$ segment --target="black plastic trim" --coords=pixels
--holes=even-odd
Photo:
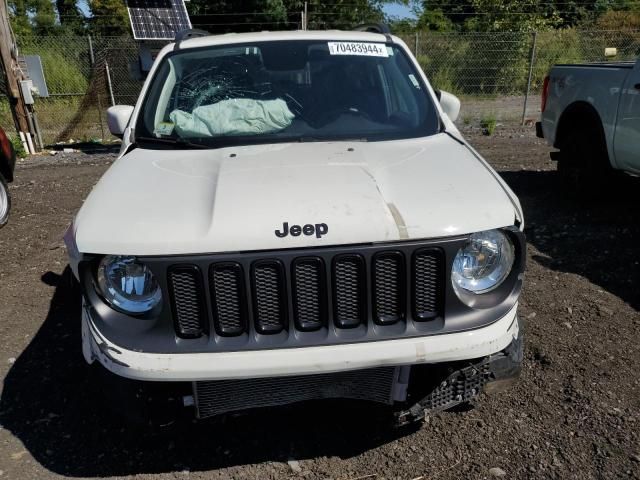
[[[167,272],[167,280],[171,303],[175,329],[179,337],[187,339],[198,338],[204,334],[208,333],[206,317],[205,292],[203,282],[202,274],[199,267],[195,265],[185,264],[178,264],[170,267]],[[191,274],[196,284],[196,292],[198,308],[198,321],[200,328],[198,332],[194,333],[186,333],[179,321],[177,310],[176,294],[171,276],[176,273],[187,273]]]
[[[252,294],[254,313],[254,324],[257,331],[262,334],[276,334],[281,332],[288,326],[288,311],[285,269],[281,261],[274,259],[265,259],[253,262],[251,266],[251,276]],[[256,269],[265,266],[275,267],[278,275],[278,286],[277,290],[278,298],[278,303],[281,314],[280,318],[282,323],[278,326],[264,325],[259,317],[258,300],[256,280]]]
[[[244,270],[240,264],[236,262],[219,262],[211,265],[209,271],[209,287],[213,317],[214,328],[217,334],[221,336],[237,336],[247,331],[247,309],[246,307],[247,299]],[[229,329],[223,327],[219,317],[218,304],[218,293],[216,290],[214,278],[215,272],[223,270],[233,270],[236,276],[237,288],[239,293],[240,323],[239,327],[235,329]]]
[[[315,331],[327,325],[327,299],[326,276],[326,268],[323,260],[319,257],[298,257],[291,263],[291,279],[292,291],[291,295],[293,304],[294,318],[297,329],[301,331]],[[299,319],[298,290],[298,284],[296,272],[296,267],[301,264],[314,264],[318,268],[319,284],[319,293],[320,317],[319,322],[304,322]]]
[[[416,280],[417,272],[417,257],[421,255],[428,255],[436,257],[436,267],[437,271],[436,276],[439,280],[446,277],[444,265],[445,263],[445,256],[442,249],[430,247],[418,249],[413,253],[411,261],[411,267],[412,271],[411,276],[411,304],[413,319],[420,322],[431,320],[443,315],[445,286],[442,280],[437,281],[436,286],[436,310],[432,312],[417,312],[417,284]]]
[[[332,297],[334,304],[334,322],[337,327],[343,329],[355,328],[362,324],[366,323],[367,314],[368,310],[367,305],[367,298],[366,275],[367,266],[362,255],[354,254],[341,254],[334,257],[332,261]],[[361,317],[357,322],[347,322],[340,319],[338,310],[337,299],[337,288],[336,265],[345,261],[354,261],[357,265],[359,270],[357,274],[359,278],[358,284],[359,310]]]
[[[404,320],[406,317],[406,303],[404,300],[406,297],[406,261],[402,252],[396,251],[382,251],[373,256],[371,269],[372,283],[372,304],[374,320],[378,325],[391,325]],[[377,273],[377,262],[386,259],[391,259],[398,262],[396,301],[399,307],[398,314],[392,316],[383,314],[379,312],[377,307],[379,279]]]

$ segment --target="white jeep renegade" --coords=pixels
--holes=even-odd
[[[516,312],[525,263],[523,216],[518,199],[490,166],[463,139],[453,123],[461,105],[453,95],[434,91],[406,44],[382,28],[378,31],[304,31],[200,36],[190,33],[160,51],[135,107],[117,106],[109,110],[109,129],[123,140],[119,157],[89,195],[66,235],[71,267],[83,292],[82,333],[84,357],[117,375],[143,381],[162,381],[185,386],[184,401],[200,418],[237,410],[325,398],[347,398],[391,404],[400,423],[423,417],[425,411],[448,409],[510,382],[518,375],[522,358],[522,329]]]

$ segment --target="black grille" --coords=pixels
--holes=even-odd
[[[325,374],[283,377],[195,382],[194,388],[198,418],[203,418],[228,412],[260,407],[284,405],[302,401],[331,398],[346,398],[371,401],[386,404],[393,404],[393,385],[397,375],[398,367],[380,367],[372,369]]]
[[[261,333],[277,333],[283,330],[286,323],[286,299],[284,279],[284,270],[282,264],[277,261],[261,261],[254,264],[252,277],[256,328]]]
[[[180,337],[193,338],[213,330],[217,335],[216,343],[229,350],[243,345],[242,340],[222,337],[243,337],[257,348],[268,348],[282,344],[305,345],[322,344],[328,336],[336,343],[380,336],[386,338],[406,334],[413,320],[412,336],[438,328],[438,323],[429,321],[443,318],[445,287],[445,255],[442,248],[418,246],[411,248],[376,249],[372,252],[326,254],[319,252],[312,256],[297,255],[283,251],[281,258],[261,258],[259,253],[235,256],[223,261],[193,261],[199,265],[178,265],[169,267],[168,284],[176,330]],[[282,333],[306,332],[302,334],[276,335]],[[204,279],[200,271],[208,272]],[[268,339],[265,334],[274,334]],[[377,328],[370,328],[374,322]]]
[[[337,257],[334,261],[333,274],[334,309],[335,310],[334,319],[337,326],[344,328],[355,327],[365,321],[366,311],[366,285],[364,259],[356,255],[345,255]]]
[[[442,299],[441,290],[442,285],[439,279],[443,276],[442,268],[443,264],[441,251],[436,249],[426,249],[415,252],[413,264],[413,293],[414,319],[421,321],[428,320],[437,316],[440,309],[440,303]]]
[[[168,275],[170,294],[172,298],[172,308],[177,331],[179,336],[186,338],[193,338],[201,336],[205,329],[205,311],[203,290],[201,273],[197,266],[177,266],[170,269]]]
[[[218,334],[225,336],[239,335],[246,330],[246,297],[244,294],[242,267],[236,263],[230,263],[228,264],[219,264],[213,265],[210,269],[210,285],[212,290],[211,294],[214,317],[214,326]]]
[[[325,323],[326,301],[324,294],[326,281],[324,273],[325,269],[323,261],[319,258],[301,258],[294,261],[292,272],[293,280],[293,293],[294,313],[297,327],[302,330],[317,330]]]
[[[375,255],[373,262],[373,278],[374,318],[376,322],[382,325],[392,324],[404,318],[405,304],[404,275],[404,260],[403,255],[399,252],[385,252]]]

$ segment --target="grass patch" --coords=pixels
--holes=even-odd
[[[497,122],[496,118],[494,114],[490,114],[483,117],[480,122],[480,125],[483,130],[483,134],[489,136],[493,135],[495,131],[497,126]]]

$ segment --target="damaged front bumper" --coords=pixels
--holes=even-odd
[[[161,353],[143,352],[126,349],[112,342],[100,332],[92,320],[90,307],[83,308],[82,328],[83,352],[86,361],[91,364],[96,360],[114,374],[134,380],[180,382],[281,377],[349,371],[388,366],[438,364],[476,359],[494,355],[508,347],[521,334],[515,304],[507,314],[488,326],[461,332],[412,338],[360,343],[271,350],[198,353]]]
[[[519,328],[518,336],[503,350],[474,362],[458,363],[458,370],[451,364],[448,369],[450,373],[437,385],[422,398],[406,409],[399,411],[396,418],[400,425],[423,419],[425,415],[447,410],[474,399],[482,392],[493,393],[503,390],[514,383],[520,375],[524,349],[523,340],[523,329]]]

